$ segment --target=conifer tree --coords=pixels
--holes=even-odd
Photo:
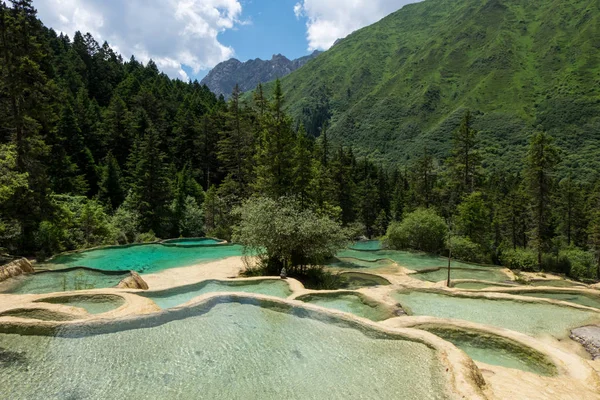
[[[99,199],[106,204],[113,210],[115,210],[122,204],[125,199],[125,193],[122,184],[122,176],[121,169],[115,157],[110,152],[106,158],[105,164],[102,169],[102,174],[99,189]]]
[[[314,174],[313,159],[311,148],[311,141],[307,135],[303,125],[302,124],[296,136],[294,154],[294,187],[293,192],[299,199],[302,208],[305,208],[311,201],[311,181]]]
[[[472,124],[472,115],[468,110],[464,116],[459,129],[454,132],[452,142],[453,145],[451,158],[448,161],[453,183],[454,189],[458,195],[455,201],[459,201],[462,197],[462,195],[471,193],[475,190],[478,183],[481,158],[476,148],[478,141],[478,132],[473,129]]]
[[[531,204],[533,224],[532,236],[538,259],[538,266],[541,270],[543,252],[548,249],[553,233],[551,224],[553,203],[552,198],[553,194],[555,173],[556,167],[560,161],[558,148],[554,145],[552,137],[546,133],[542,132],[537,132],[532,137],[526,160],[526,176]]]

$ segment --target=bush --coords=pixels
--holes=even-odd
[[[593,253],[574,248],[565,250],[561,251],[560,255],[568,261],[569,267],[568,275],[572,278],[580,280],[596,280],[600,279],[595,261],[595,258]]]
[[[537,271],[538,267],[537,253],[535,251],[528,249],[522,249],[520,248],[515,250],[511,249],[502,251],[500,258],[502,264],[507,268],[525,271]]]
[[[482,263],[491,263],[491,259],[489,255],[487,255],[480,245],[472,242],[469,238],[458,236],[456,237],[452,237],[448,244],[452,251],[452,256],[457,259],[469,262]]]
[[[402,222],[396,222],[391,224],[387,231],[386,240],[386,244],[389,248],[401,250],[408,249],[413,249],[433,253],[440,253],[444,248],[445,239],[447,234],[447,227],[445,221],[431,209],[418,209],[407,215]]]

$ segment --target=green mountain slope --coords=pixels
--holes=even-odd
[[[331,114],[330,138],[354,147],[359,153],[380,160],[408,163],[426,147],[441,157],[449,152],[451,132],[456,128],[465,109],[471,109],[476,115],[476,127],[481,133],[484,159],[503,168],[518,167],[530,134],[539,124],[557,139],[557,143],[565,150],[563,168],[573,167],[588,177],[600,168],[600,2],[596,0],[426,0],[420,3],[409,5],[373,25],[353,33],[317,58],[282,80],[289,110],[314,133],[326,114]]]

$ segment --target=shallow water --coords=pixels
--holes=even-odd
[[[343,289],[354,290],[365,287],[379,286],[381,285],[383,286],[390,285],[389,281],[379,276],[370,274],[366,274],[357,272],[348,272],[346,273],[340,274],[340,281],[339,285],[336,289]]]
[[[462,282],[454,284],[453,283],[453,287],[459,289],[465,289],[476,290],[483,289],[491,287],[494,287],[495,285],[490,283],[470,282]]]
[[[411,400],[448,399],[442,368],[433,350],[417,342],[370,337],[358,330],[249,305],[220,304],[206,313],[152,327],[79,338],[59,338],[0,334],[0,349],[10,349],[9,362],[1,364],[0,385],[3,393],[10,393],[11,399],[165,399],[170,398],[193,399],[340,399],[355,398],[368,399],[399,398]]]
[[[349,313],[375,321],[379,321],[394,317],[386,308],[381,305],[371,305],[366,303],[359,295],[346,293],[344,294],[335,295],[327,294],[311,294],[297,299],[308,303]]]
[[[505,300],[490,300],[482,298],[469,298],[450,296],[436,293],[414,292],[399,292],[392,295],[410,315],[429,316],[444,318],[461,319],[508,329],[535,336],[549,334],[557,338],[563,338],[568,337],[570,329],[594,322],[600,322],[600,313],[589,311],[578,310],[573,308],[549,304],[534,303]]]
[[[175,239],[167,240],[160,243],[168,245],[185,246],[205,246],[218,245],[224,242],[223,241],[211,238],[184,238],[180,239]]]
[[[65,268],[77,266],[83,266],[100,270],[111,271],[127,271],[131,270],[141,273],[149,273],[171,268],[188,266],[203,262],[208,262],[230,257],[242,255],[242,247],[238,245],[200,246],[192,247],[166,246],[158,244],[150,244],[134,246],[124,246],[93,250],[79,253],[58,256],[49,263],[53,268]]]
[[[448,259],[430,254],[413,252],[390,250],[366,251],[359,251],[350,249],[346,249],[337,253],[337,258],[355,258],[360,260],[371,261],[381,259],[388,259],[392,260],[399,265],[408,269],[419,271],[425,269],[429,269],[447,267]],[[478,265],[465,263],[453,260],[452,267],[459,268],[487,268]]]
[[[96,297],[92,296],[74,296],[72,297],[61,297],[41,300],[40,303],[60,304],[75,307],[83,308],[90,314],[100,314],[112,311],[122,306],[125,302],[123,298],[119,296],[100,296]]]
[[[566,280],[542,280],[540,281],[532,281],[531,280],[530,285],[535,286],[539,286],[560,287],[571,287],[582,286],[582,285]]]
[[[559,300],[573,303],[589,307],[600,309],[600,297],[587,296],[583,294],[565,293],[537,292],[523,292],[519,293],[510,293],[513,294],[517,294],[522,296],[533,297],[545,298]]]
[[[40,294],[69,291],[84,290],[103,288],[109,288],[118,285],[121,280],[129,275],[128,273],[118,274],[105,274],[101,272],[82,269],[67,271],[39,273],[31,275],[25,275],[10,279],[0,284],[0,293],[19,294]]]
[[[382,242],[378,240],[367,240],[363,241],[360,241],[356,242],[348,248],[355,250],[371,251],[380,250],[382,249]]]
[[[143,296],[152,300],[160,307],[164,309],[175,307],[186,303],[194,298],[206,293],[221,292],[237,292],[262,294],[276,297],[285,298],[292,294],[288,284],[283,280],[260,280],[256,281],[229,282],[223,281],[209,281],[180,288],[176,288],[154,293],[142,294]]]
[[[509,280],[509,277],[499,269],[494,268],[480,269],[482,270],[474,269],[465,269],[451,268],[451,274],[450,272],[451,279],[465,279],[482,280],[496,282],[500,282]],[[447,280],[448,273],[447,269],[440,269],[440,270],[422,273],[412,274],[410,276],[416,279],[432,282],[438,282]]]
[[[551,376],[556,374],[556,367],[552,364],[541,354],[531,349],[525,349],[508,341],[496,336],[488,336],[480,334],[447,329],[431,328],[426,330],[452,343],[463,351],[474,360],[483,363],[535,373],[539,375]]]

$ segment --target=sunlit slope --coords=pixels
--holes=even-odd
[[[289,110],[311,130],[328,110],[331,114],[330,138],[355,147],[358,153],[389,161],[407,162],[426,147],[440,156],[447,154],[450,146],[450,134],[458,124],[464,110],[468,108],[476,113],[476,128],[481,131],[485,159],[501,167],[518,168],[530,133],[538,125],[549,131],[566,151],[563,167],[574,166],[587,175],[600,167],[600,5],[597,0],[426,0],[420,3],[409,5],[375,24],[352,34],[319,57],[282,80]]]

